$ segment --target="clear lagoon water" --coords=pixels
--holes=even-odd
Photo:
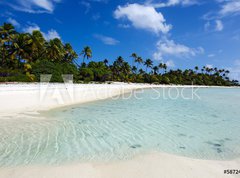
[[[181,97],[176,98],[178,92],[173,89],[144,90],[143,94],[139,91],[134,95],[126,94],[117,99],[111,99],[99,101],[57,109],[41,113],[40,116],[49,119],[29,119],[29,118],[1,120],[0,127],[0,166],[9,166],[35,164],[45,164],[56,165],[76,162],[95,161],[104,161],[128,159],[132,158],[134,155],[153,151],[157,151],[194,158],[216,160],[228,160],[240,157],[240,89],[201,88],[196,92],[200,98],[196,97],[192,99],[185,99]],[[192,89],[185,89],[183,93],[185,97],[192,97]]]

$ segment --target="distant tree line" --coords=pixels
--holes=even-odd
[[[238,81],[229,79],[229,71],[224,69],[204,67],[200,69],[197,65],[194,69],[187,69],[183,71],[179,69],[175,70],[168,70],[168,66],[162,62],[155,66],[151,59],[144,60],[134,52],[131,56],[131,65],[120,56],[110,64],[108,59],[98,62],[92,61],[92,52],[91,48],[87,46],[78,54],[72,47],[70,43],[63,43],[59,38],[52,39],[48,41],[44,38],[41,32],[36,30],[31,33],[20,33],[16,31],[13,25],[5,23],[0,28],[0,82],[39,82],[41,74],[52,74],[51,82],[62,82],[62,74],[73,74],[74,78],[74,82],[78,83],[95,81],[96,82],[116,81],[127,82],[144,83],[167,84],[176,84],[189,85],[193,84],[198,85],[210,85],[229,86],[238,85]],[[82,57],[82,62],[77,62],[77,58]]]

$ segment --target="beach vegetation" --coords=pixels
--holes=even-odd
[[[124,82],[164,84],[191,85],[209,85],[228,86],[239,85],[238,81],[230,79],[229,75],[230,71],[225,69],[221,69],[204,66],[203,67],[195,66],[194,69],[187,69],[183,70],[179,69],[169,69],[166,63],[154,61],[150,59],[145,60],[140,56],[135,53],[129,54],[129,59],[125,59],[121,56],[117,57],[116,59],[112,60],[106,58],[102,60],[96,59],[93,58],[93,52],[90,46],[85,46],[79,53],[75,51],[70,43],[65,43],[60,39],[57,38],[46,40],[41,32],[36,30],[31,33],[23,33],[17,32],[12,24],[4,23],[0,28],[0,82],[39,82],[41,74],[52,74],[51,82],[63,82],[62,75],[67,74],[72,74],[75,83],[102,82],[111,82],[113,81]]]

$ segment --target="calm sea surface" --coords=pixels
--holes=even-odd
[[[230,89],[204,88],[192,93],[192,89],[181,90],[177,92],[176,89],[164,89],[137,91],[134,95],[126,94],[117,99],[111,99],[100,101],[53,110],[39,114],[49,119],[44,120],[34,119],[12,119],[0,120],[0,166],[9,166],[31,164],[52,164],[54,165],[88,161],[106,161],[132,158],[134,155],[152,151],[157,151],[195,158],[203,159],[224,160],[232,159],[240,157],[240,89]]]

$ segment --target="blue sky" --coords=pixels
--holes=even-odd
[[[120,55],[130,62],[130,54],[134,52],[143,57],[144,59],[149,58],[153,59],[156,64],[162,61],[168,64],[169,68],[192,68],[197,65],[201,67],[205,65],[222,68],[226,68],[231,70],[236,78],[240,80],[240,0],[70,0],[0,0],[0,22],[11,22],[16,26],[18,31],[29,32],[36,29],[41,30],[46,39],[50,39],[55,37],[59,37],[65,42],[70,42],[73,46],[75,50],[79,53],[84,46],[89,45],[93,51],[93,60],[102,60],[106,58],[112,61]]]

